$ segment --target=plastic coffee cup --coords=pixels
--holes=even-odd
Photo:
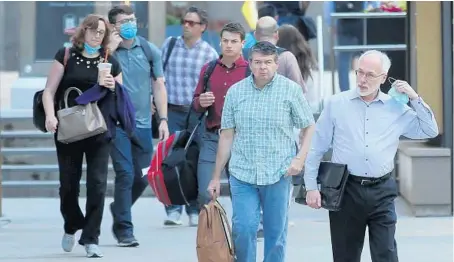
[[[106,75],[111,73],[112,64],[110,63],[99,63],[98,66],[98,81],[101,86],[104,86],[104,82],[105,78]]]

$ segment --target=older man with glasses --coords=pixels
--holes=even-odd
[[[361,260],[366,228],[369,232],[370,253],[374,262],[399,262],[395,234],[397,219],[394,201],[398,194],[397,184],[392,175],[394,160],[401,136],[413,139],[435,138],[438,134],[438,127],[432,110],[406,81],[398,80],[392,85],[398,94],[404,95],[407,100],[397,99],[398,96],[386,94],[380,91],[380,85],[386,81],[391,62],[387,54],[374,50],[370,50],[361,55],[356,73],[357,77],[355,90],[351,90],[334,95],[327,102],[317,122],[316,131],[306,163],[304,180],[308,192],[306,197],[308,205],[317,209],[321,207],[321,196],[317,185],[318,169],[323,155],[332,147],[332,162],[346,164],[350,173],[345,189],[340,211],[329,213],[333,258],[334,262],[349,262]]]

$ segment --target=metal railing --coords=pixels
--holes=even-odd
[[[335,41],[335,34],[331,32],[330,35],[330,59],[332,79],[332,90],[335,95],[335,85],[336,59],[335,52],[348,52],[373,50],[386,51],[396,51],[407,50],[407,44],[394,44],[372,45],[367,45],[367,19],[373,18],[374,19],[387,19],[406,18],[407,12],[397,12],[393,13],[383,12],[374,12],[368,13],[354,12],[351,13],[331,13],[331,20],[333,24],[338,20],[345,19],[363,19],[363,45],[343,45],[345,46],[334,45]]]

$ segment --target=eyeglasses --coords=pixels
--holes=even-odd
[[[181,25],[185,25],[187,24],[191,27],[195,26],[196,24],[200,25],[203,23],[194,21],[183,19],[181,19]]]
[[[87,31],[91,34],[97,36],[98,36],[98,35],[102,37],[103,36],[105,35],[105,31],[103,30],[94,29],[90,28],[87,28]]]
[[[134,23],[138,22],[137,21],[137,18],[129,18],[125,19],[122,20],[116,22],[119,24]]]
[[[383,73],[378,75],[376,75],[370,72],[366,73],[360,70],[355,70],[356,76],[359,77],[365,77],[366,81],[374,80],[386,74]]]

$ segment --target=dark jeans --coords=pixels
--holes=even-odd
[[[169,121],[168,125],[170,134],[174,133],[185,128],[186,122],[187,112],[178,111],[169,106],[168,111],[168,117]],[[191,201],[190,205],[186,205],[186,212],[188,215],[193,214],[199,214],[199,209],[197,201]],[[177,212],[181,214],[183,210],[183,206],[175,205],[171,205],[169,206],[165,206],[166,213],[168,214],[172,212]],[[197,118],[201,115],[192,111],[191,115],[189,128],[191,129],[198,123]],[[204,131],[204,123],[202,123],[197,132],[194,140],[201,145],[201,135]]]
[[[369,228],[369,239],[372,262],[398,262],[397,248],[395,238],[394,239],[397,219],[395,209],[394,200],[397,196],[397,188],[395,180],[392,177],[381,183],[370,186],[363,186],[357,182],[348,180],[340,212],[329,212],[330,221],[331,239],[334,262],[360,262],[364,242],[366,226]]]
[[[151,161],[153,151],[152,136],[151,128],[136,128],[135,135],[143,149],[132,143],[130,139],[122,129],[117,128],[116,133],[116,137],[112,146],[111,155],[114,168],[116,174],[115,179],[115,184],[114,201],[112,208],[114,219],[113,231],[117,238],[124,238],[133,236],[133,228],[131,210],[132,206],[141,195],[148,185],[147,177],[142,175],[142,169],[148,167]]]
[[[81,229],[83,230],[79,242],[80,245],[89,244],[98,244],[103,213],[105,196],[107,184],[108,163],[109,157],[110,143],[96,140],[95,137],[68,144],[64,144],[55,140],[57,153],[60,177],[60,189],[59,191],[61,204],[60,208],[64,221],[64,229],[66,234],[74,234]],[[82,174],[83,155],[85,155],[87,166],[86,184],[87,194],[85,217],[80,208],[78,198],[79,198],[80,182]]]

